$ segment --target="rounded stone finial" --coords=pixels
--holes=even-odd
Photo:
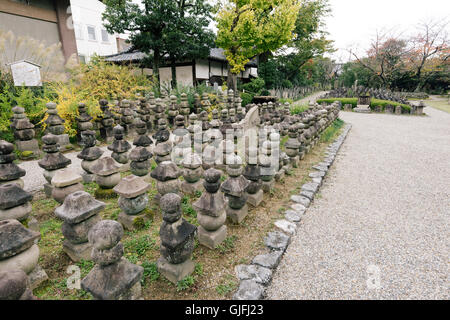
[[[160,201],[161,210],[162,210],[164,214],[170,214],[175,213],[180,211],[181,205],[181,197],[178,195],[174,193],[168,193],[161,198]]]
[[[103,220],[94,225],[89,232],[88,237],[89,242],[93,245],[93,247],[99,250],[103,250],[112,248],[118,244],[123,236],[124,233],[122,225],[116,221],[110,220]]]
[[[116,134],[123,134],[124,130],[124,128],[122,127],[123,126],[117,125],[113,128],[113,133]]]
[[[204,174],[204,178],[206,182],[210,183],[214,183],[218,181],[221,177],[222,173],[221,171],[213,168],[209,168],[211,169],[206,170]]]

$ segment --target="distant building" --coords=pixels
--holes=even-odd
[[[70,8],[70,0],[0,0],[0,30],[8,32],[12,31],[16,37],[27,36],[44,42],[48,45],[62,43],[62,53],[67,61],[72,55],[77,53],[74,30],[70,26],[71,17]],[[5,50],[8,57],[14,48],[6,46]]]
[[[102,13],[104,12],[106,6],[101,1],[93,0],[71,0],[71,7],[78,55],[80,62],[88,62],[92,56],[96,54],[101,56],[115,54],[121,50],[125,49],[123,36],[116,34],[109,34],[106,30],[103,25]]]
[[[11,30],[16,37],[27,36],[43,42],[47,45],[61,43],[63,55],[67,61],[72,55],[76,55],[81,62],[88,62],[93,54],[104,55],[111,55],[128,48],[125,43],[126,35],[108,34],[103,26],[102,16],[105,6],[101,1],[95,0],[0,0],[0,30],[7,32]],[[5,47],[7,56],[15,48]]]
[[[210,84],[217,83],[220,85],[227,80],[228,72],[228,64],[223,49],[217,48],[210,49],[210,54],[207,59],[202,59],[186,61],[180,61],[176,63],[176,69],[177,81],[185,85],[192,85],[204,82],[208,82]],[[146,65],[143,65],[146,54],[132,48],[128,50],[112,55],[106,56],[104,60],[119,64],[133,64],[144,74],[153,75],[153,70]],[[248,81],[253,77],[257,77],[258,60],[254,59],[245,65],[245,70],[237,76],[244,82]],[[159,70],[160,78],[161,83],[168,83],[172,80],[171,65],[167,60]]]

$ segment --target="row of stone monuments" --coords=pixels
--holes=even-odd
[[[111,157],[102,157],[103,153],[96,145],[94,127],[84,105],[80,105],[80,137],[83,148],[78,157],[82,159],[83,176],[66,167],[71,163],[60,151],[61,131],[48,132],[42,139],[44,156],[39,162],[44,171],[46,193],[61,204],[55,211],[55,215],[62,220],[63,249],[73,261],[92,260],[97,264],[82,282],[82,287],[97,299],[140,299],[140,280],[143,274],[143,268],[132,264],[123,258],[123,246],[120,242],[124,229],[134,229],[146,222],[147,216],[149,181],[156,180],[157,199],[163,214],[163,222],[160,228],[161,256],[157,263],[158,271],[173,283],[181,280],[194,271],[194,264],[191,259],[195,237],[204,246],[213,249],[227,237],[226,218],[240,224],[248,214],[248,205],[257,206],[261,204],[265,192],[270,192],[275,182],[290,172],[319,140],[320,133],[336,119],[340,108],[338,103],[326,106],[312,105],[307,111],[297,115],[290,115],[290,106],[271,103],[250,106],[245,110],[237,103],[238,114],[234,110],[235,103],[219,97],[220,117],[218,109],[214,109],[209,120],[207,110],[211,105],[205,96],[196,112],[190,115],[184,110],[181,114],[171,105],[166,113],[156,107],[154,114],[147,113],[148,99],[141,99],[134,116],[130,102],[120,102],[121,113],[120,124],[102,128],[106,138],[110,137],[108,148],[113,152]],[[37,236],[17,222],[26,219],[31,211],[30,203],[32,196],[23,190],[23,170],[13,163],[13,145],[2,140],[0,144],[0,179],[3,184],[0,199],[0,235],[0,272],[10,269],[20,269],[30,276],[37,267],[37,263],[24,270],[20,264],[8,263],[17,253],[33,250],[34,257],[38,257]],[[203,192],[193,206],[197,212],[198,228],[182,218],[180,194]],[[118,204],[121,210],[117,221],[101,220],[99,214],[106,205],[100,200],[106,196],[118,196]],[[94,198],[83,190],[82,180],[86,182],[95,181],[99,186]],[[103,120],[108,118],[108,103],[102,100]],[[25,236],[16,237],[7,228],[20,229]],[[281,136],[288,136],[284,152],[280,149]],[[120,173],[129,169],[133,174],[122,179]],[[151,171],[150,160],[153,156],[157,166]],[[162,99],[155,99],[155,106],[163,106]],[[153,136],[148,136],[152,129],[157,129]],[[126,138],[133,138],[133,148]],[[251,145],[252,132],[256,143]],[[221,183],[224,173],[228,177]],[[167,126],[172,123],[172,132]],[[8,278],[0,273],[0,288],[2,276]]]

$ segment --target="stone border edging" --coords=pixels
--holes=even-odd
[[[296,232],[298,225],[310,204],[313,200],[315,195],[319,190],[326,175],[346,137],[352,126],[351,124],[346,124],[343,131],[336,140],[327,147],[326,156],[323,161],[311,167],[316,170],[310,173],[308,177],[312,178],[312,182],[305,183],[302,187],[299,195],[292,195],[290,199],[292,203],[289,210],[285,211],[285,219],[277,220],[274,224],[281,231],[272,231],[268,233],[264,240],[266,246],[270,252],[254,257],[250,265],[239,265],[235,267],[236,275],[240,282],[239,287],[233,296],[233,300],[260,300],[264,298],[266,287],[271,282],[273,274],[281,261],[283,255],[290,243],[292,237]]]

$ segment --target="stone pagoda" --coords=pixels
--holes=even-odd
[[[81,136],[82,133],[87,130],[93,130],[93,125],[90,121],[94,118],[88,114],[86,106],[84,103],[79,103],[78,108],[78,117],[76,117],[77,123],[77,137],[78,143],[79,145],[84,147],[84,145]]]
[[[149,201],[147,192],[150,188],[150,184],[146,182],[140,177],[134,175],[130,175],[122,179],[119,184],[114,187],[114,190],[119,196],[118,202],[119,206],[122,210],[117,219],[126,230],[135,230],[143,227],[150,218],[149,213],[146,209]]]
[[[5,220],[11,219],[15,219],[19,221],[25,221],[29,216],[32,211],[31,201],[33,198],[32,194],[25,191],[20,187],[16,184],[10,183],[0,185],[0,221]]]
[[[98,201],[85,191],[78,191],[67,196],[62,205],[55,209],[55,215],[64,221],[62,225],[62,233],[65,239],[63,243],[63,251],[70,257],[72,261],[77,262],[81,260],[91,260],[91,255],[92,245],[88,241],[88,231],[101,220],[99,212],[105,208],[105,203]]]
[[[68,134],[64,134],[65,128],[64,124],[65,120],[64,120],[58,115],[57,106],[55,103],[50,102],[46,104],[48,117],[44,122],[46,123],[46,134],[50,133],[56,136],[57,142],[63,150],[67,149],[72,148],[69,138]]]
[[[42,282],[48,279],[46,272],[38,265],[39,255],[40,251],[37,242],[41,237],[41,233],[27,229],[18,221],[14,219],[0,221],[0,272],[13,272],[17,270],[21,270],[27,274],[30,289],[32,290],[39,286]]]
[[[52,195],[53,188],[51,184],[51,181],[55,173],[71,164],[71,160],[67,158],[61,153],[59,152],[60,146],[58,143],[58,136],[51,133],[49,133],[42,138],[42,142],[44,143],[43,150],[45,154],[43,158],[38,163],[39,166],[44,169],[43,175],[47,182],[44,186],[44,190],[47,197],[51,197]]]
[[[38,157],[40,154],[39,146],[37,140],[33,138],[35,137],[34,125],[30,122],[25,113],[25,109],[21,107],[17,106],[12,109],[13,113],[13,117],[12,122],[10,126],[14,133],[15,141],[17,148],[21,153],[21,158],[28,159],[26,158]],[[31,152],[31,154],[27,156],[26,152]]]
[[[0,185],[8,183],[16,184],[22,188],[24,187],[24,183],[21,178],[26,175],[26,171],[22,169],[13,162],[16,158],[14,151],[14,145],[4,140],[0,140]]]
[[[81,133],[81,138],[83,142],[84,148],[77,156],[80,159],[82,159],[81,166],[85,172],[82,175],[84,183],[88,183],[93,182],[94,178],[94,174],[92,172],[91,168],[97,161],[101,156],[105,152],[96,146],[96,135],[95,131],[91,130],[86,130]]]
[[[220,180],[222,172],[213,168],[211,168],[204,172],[204,184],[205,191],[202,195],[193,205],[193,206],[197,213],[197,219],[200,225],[198,229],[198,239],[200,243],[211,249],[213,249],[223,242],[227,235],[227,227],[224,225],[227,217],[225,209],[225,199],[223,193],[219,191],[221,183]]]
[[[195,265],[191,258],[194,247],[194,238],[197,232],[197,228],[182,218],[181,201],[181,197],[176,194],[168,193],[161,198],[160,203],[161,209],[163,213],[163,221],[160,228],[160,233],[161,243],[160,247],[161,255],[157,262],[157,268],[160,273],[173,283],[177,283],[194,272]]]
[[[120,164],[120,171],[129,171],[129,165],[128,152],[132,147],[128,141],[124,140],[124,130],[122,126],[118,125],[113,128],[114,136],[114,140],[112,144],[107,147],[108,149],[112,151],[111,157],[118,163]]]
[[[115,194],[112,189],[121,181],[121,176],[119,170],[120,168],[117,163],[113,158],[109,157],[105,157],[98,160],[96,164],[90,168],[95,175],[95,181],[99,186],[95,192],[95,197],[102,199],[115,197]]]
[[[124,251],[123,245],[120,241],[123,236],[123,229],[119,222],[108,220],[104,220],[97,223],[88,233],[89,242],[93,247],[91,255],[92,259],[96,264],[86,277],[81,282],[82,289],[92,294],[95,300],[140,300],[142,295],[141,282],[144,270],[143,267],[131,263],[123,257]]]
[[[227,159],[227,171],[229,178],[221,185],[221,189],[224,193],[228,200],[228,205],[226,208],[227,215],[232,222],[236,224],[241,223],[248,213],[248,207],[246,203],[248,196],[246,190],[250,183],[242,174],[242,159],[237,155],[232,154]]]

